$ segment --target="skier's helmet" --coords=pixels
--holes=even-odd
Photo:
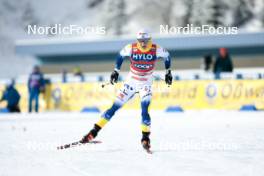
[[[140,40],[150,40],[151,38],[151,36],[148,30],[146,29],[140,29],[142,30],[138,31],[137,35],[137,39]]]
[[[137,34],[137,40],[143,47],[147,46],[148,42],[150,42],[151,38],[151,36],[148,30],[146,29],[141,29]]]

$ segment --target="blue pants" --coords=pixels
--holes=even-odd
[[[141,104],[141,117],[142,117],[141,121],[142,125],[150,126],[151,124],[151,120],[150,116],[148,112],[148,108],[150,104],[150,101],[142,101]],[[117,110],[121,108],[121,105],[120,105],[115,102],[112,106],[112,107],[105,111],[103,115],[101,116],[104,118],[109,121],[113,116]]]
[[[29,92],[30,96],[29,94],[29,112],[32,112],[32,104],[34,100],[35,102],[35,112],[38,112],[39,108],[39,96],[40,92],[39,89],[35,88],[32,88]]]
[[[113,105],[107,110],[103,113],[102,117],[108,121],[112,118],[116,111],[119,109],[138,92],[137,91],[134,87],[132,87],[126,83],[123,88],[124,89],[121,89]],[[151,91],[150,86],[146,86],[138,90],[141,100],[141,118],[142,116],[141,124],[141,128],[143,132],[148,132],[150,131],[151,119],[148,110],[150,103],[152,95]]]

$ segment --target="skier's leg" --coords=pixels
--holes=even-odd
[[[133,87],[127,84],[124,84],[123,88],[120,90],[116,98],[116,99],[111,107],[102,114],[101,118],[96,124],[102,128],[107,122],[111,120],[111,119],[114,115],[117,110],[118,110],[128,101],[134,96],[136,91],[135,90]]]
[[[149,114],[148,109],[150,104],[150,100],[145,100],[141,101],[141,110],[142,108],[141,117],[142,115],[141,128],[142,132],[150,132],[151,119]]]
[[[121,108],[123,104],[121,103],[117,100],[116,99],[112,106],[103,113],[100,119],[96,124],[97,125],[101,128],[104,127],[107,122],[110,121],[110,120],[114,115],[117,110]]]
[[[149,107],[151,100],[152,96],[151,87],[149,86],[147,86],[140,91],[141,103],[141,107],[142,111],[141,113],[142,119],[141,123],[142,137],[141,142],[144,148],[150,148],[150,141],[149,137],[150,133],[151,119],[149,113]]]
[[[107,123],[107,122],[111,120],[117,110],[121,108],[125,103],[133,97],[136,91],[135,90],[135,89],[127,84],[124,84],[123,88],[120,90],[118,94],[116,99],[111,107],[103,113],[101,117],[97,123],[95,123],[94,127],[82,140],[83,142],[87,142],[91,140],[96,137],[98,133]]]

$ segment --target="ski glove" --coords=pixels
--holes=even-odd
[[[119,77],[119,73],[115,70],[114,70],[111,75],[110,78],[110,83],[112,84],[117,83],[118,77]]]
[[[167,70],[167,73],[165,75],[165,80],[166,84],[171,85],[172,83],[172,77],[171,70]]]

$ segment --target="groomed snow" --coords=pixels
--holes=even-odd
[[[97,120],[100,114],[60,113],[52,113],[9,115],[0,115],[0,176],[51,176],[55,175],[72,176],[76,175],[97,176],[122,176],[148,175],[157,176],[164,175],[195,176],[216,175],[233,176],[237,175],[254,176],[264,175],[264,112],[207,111],[191,111],[183,113],[172,113],[152,112],[152,147],[154,154],[150,155],[141,150],[140,141],[141,136],[140,127],[140,111],[120,111],[101,132],[97,139],[104,142],[102,144],[90,145],[59,151],[55,149],[57,145],[75,141],[81,138],[93,125]]]

